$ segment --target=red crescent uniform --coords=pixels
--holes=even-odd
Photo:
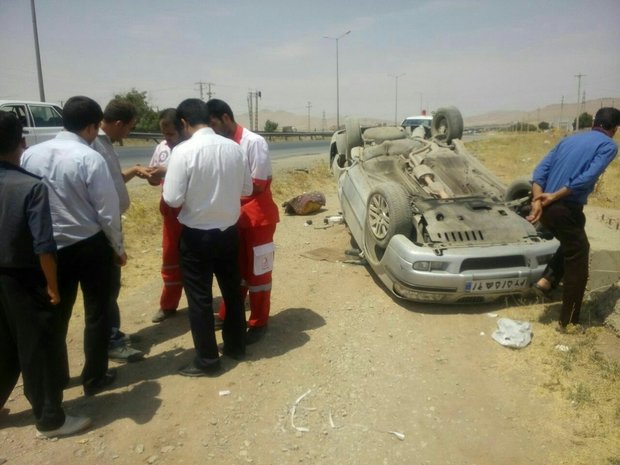
[[[271,191],[272,171],[267,142],[263,137],[237,125],[233,140],[241,145],[246,155],[252,178],[252,184],[265,189],[256,195],[241,197],[241,214],[237,225],[240,233],[240,263],[241,275],[243,280],[242,289],[244,296],[249,292],[251,314],[248,323],[249,328],[266,326],[270,310],[270,297],[272,285],[272,272],[275,248],[273,241],[276,225],[279,221],[279,214],[277,206],[273,200]],[[222,303],[218,314],[221,319],[225,319],[225,308]]]
[[[160,299],[160,309],[167,311],[174,311],[177,309],[182,293],[183,288],[179,263],[179,251],[178,247],[181,230],[181,225],[177,218],[180,208],[174,208],[170,207],[164,202],[162,197],[160,201],[160,212],[163,218],[162,255],[162,262],[161,275],[164,283]],[[164,139],[156,148],[149,165],[150,167],[167,166],[169,162],[172,151]],[[163,185],[163,178],[161,182]]]

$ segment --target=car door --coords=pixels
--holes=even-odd
[[[361,245],[366,218],[366,206],[370,188],[366,174],[361,163],[356,160],[348,167],[343,172],[339,178],[338,183],[339,197],[344,217],[348,227],[356,241]]]
[[[25,132],[26,145],[30,146],[52,138],[62,129],[62,110],[55,105],[43,103],[9,102],[0,105],[0,110],[7,111],[15,113],[22,124]]]
[[[36,141],[36,137],[32,130],[32,119],[26,104],[12,103],[8,103],[0,105],[0,110],[9,112],[13,112],[17,116],[21,123],[25,133],[26,142],[28,146],[33,145]]]
[[[43,104],[31,103],[27,105],[32,119],[33,125],[31,128],[35,141],[34,143],[39,143],[52,138],[60,131],[62,130],[62,116],[60,108],[49,104]]]

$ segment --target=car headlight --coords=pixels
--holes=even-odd
[[[447,263],[439,261],[417,261],[412,264],[413,269],[417,271],[422,271],[426,272],[433,271],[441,271],[447,269]]]

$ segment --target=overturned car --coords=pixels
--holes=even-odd
[[[422,126],[412,132],[402,127],[362,127],[357,120],[348,120],[344,128],[333,134],[330,146],[330,164],[338,183],[338,194],[345,221],[357,246],[376,275],[398,297],[421,302],[464,303],[489,302],[506,296],[525,293],[540,276],[559,243],[531,224],[524,218],[529,207],[530,183],[521,179],[508,188],[466,150],[462,141],[463,121],[460,112],[454,107],[440,109],[434,114],[430,138]]]

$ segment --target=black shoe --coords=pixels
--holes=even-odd
[[[247,330],[246,335],[246,345],[254,344],[259,341],[263,338],[267,330],[266,325],[261,327],[251,327]]]
[[[116,380],[117,374],[116,370],[111,369],[106,372],[102,378],[94,380],[88,382],[83,386],[84,390],[84,394],[87,396],[92,396],[104,390]]]
[[[193,362],[186,366],[179,369],[178,374],[188,377],[214,377],[219,375],[223,372],[221,364],[219,360],[204,366],[203,367],[199,367]]]
[[[238,361],[244,360],[246,356],[245,348],[241,349],[241,348],[232,349],[224,344],[225,343],[221,343],[217,345],[219,350],[223,355]]]

